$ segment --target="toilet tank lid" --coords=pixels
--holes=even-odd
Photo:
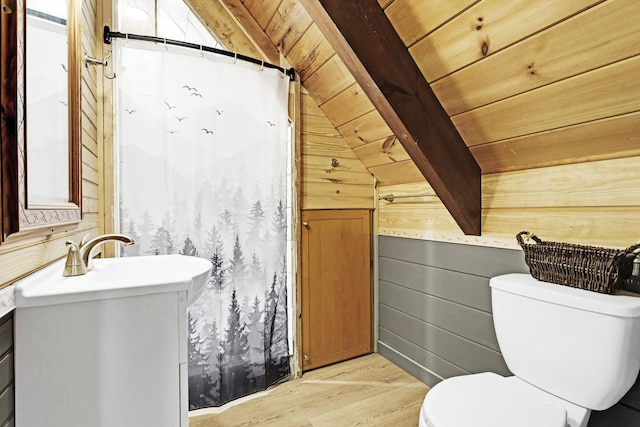
[[[534,278],[529,274],[513,273],[490,278],[490,284],[491,288],[518,295],[555,304],[618,317],[640,317],[640,295],[624,291],[620,291],[612,295],[603,294],[591,291],[540,281]]]

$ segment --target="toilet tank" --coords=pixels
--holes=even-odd
[[[507,365],[514,375],[545,391],[583,407],[593,410],[604,410],[618,402],[634,383],[640,368],[640,297],[630,293],[626,295],[608,295],[539,281],[527,274],[508,274],[490,279],[494,323],[500,348]]]

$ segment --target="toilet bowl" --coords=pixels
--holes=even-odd
[[[488,427],[516,426],[521,427],[585,427],[588,421],[589,411],[578,406],[549,394],[515,377],[503,377],[494,373],[482,373],[451,378],[436,385],[429,392],[420,413],[419,427],[461,427],[465,426]]]
[[[640,369],[640,297],[628,295],[606,295],[579,289],[538,281],[526,274],[509,274],[491,279],[492,305],[497,338],[505,361],[514,376],[506,377],[490,372],[451,377],[437,384],[427,393],[419,416],[419,427],[586,427],[592,410],[603,410],[615,404],[631,388]]]

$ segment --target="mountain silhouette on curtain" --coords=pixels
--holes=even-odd
[[[227,62],[223,59],[198,56],[178,48],[165,50],[128,41],[117,45],[116,137],[118,146],[118,182],[120,231],[134,238],[137,244],[122,248],[123,256],[179,254],[208,258],[213,264],[211,277],[203,292],[188,309],[188,355],[189,403],[191,410],[219,405],[263,389],[289,376],[289,360],[287,238],[288,217],[287,213],[288,81],[277,72]]]

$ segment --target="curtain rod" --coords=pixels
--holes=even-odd
[[[104,26],[103,40],[105,44],[111,44],[112,38],[121,38],[133,40],[146,41],[190,48],[226,56],[265,67],[278,70],[289,76],[290,81],[295,80],[295,72],[294,68],[287,69],[255,58],[233,52],[193,43],[151,36],[115,32],[111,31],[109,27]]]

